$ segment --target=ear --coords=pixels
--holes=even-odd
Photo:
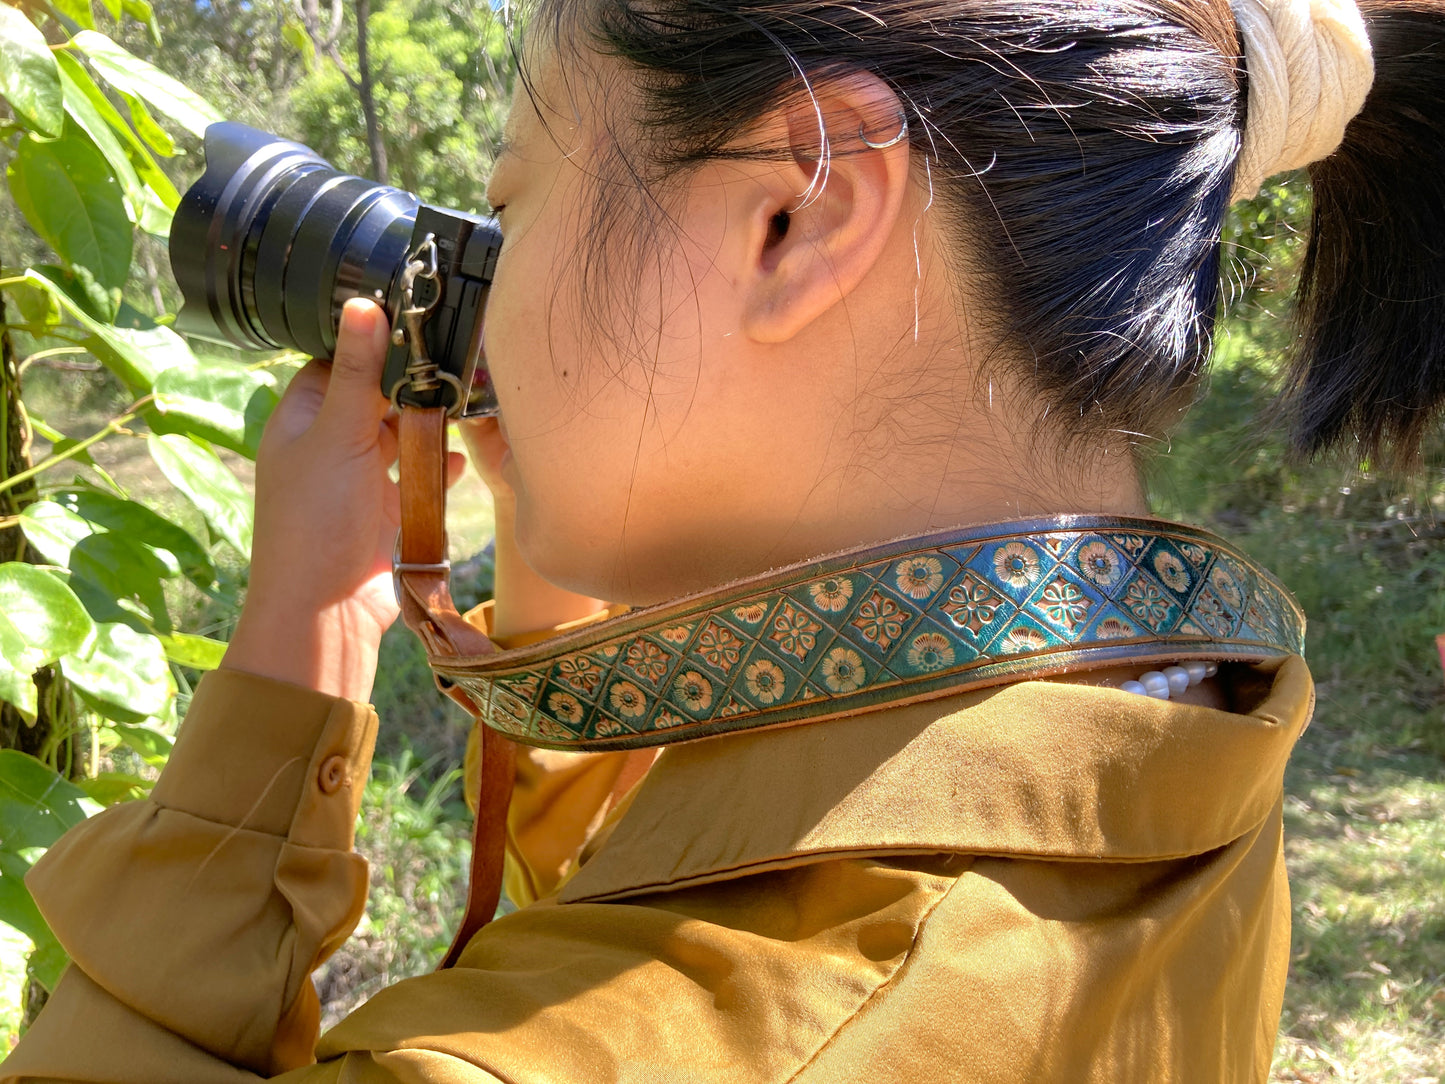
[[[766,120],[761,145],[784,149],[741,208],[747,245],[742,302],[742,331],[757,342],[779,343],[792,338],[856,289],[881,256],[895,227],[909,185],[910,157],[905,113],[895,92],[877,77],[864,73],[829,80],[814,87],[813,97],[781,106]]]

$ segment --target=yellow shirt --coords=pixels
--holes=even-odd
[[[522,766],[512,820],[513,885],[546,897],[483,929],[453,968],[387,988],[318,1041],[311,971],[352,930],[366,900],[365,864],[351,852],[353,825],[376,722],[369,708],[237,673],[216,672],[201,685],[170,764],[150,799],[109,810],[71,832],[33,870],[31,890],[75,961],[32,1030],[0,1069],[0,1080],[216,1084],[277,1076],[293,1084],[753,1084],[992,1082],[1264,1081],[1268,1074],[1288,960],[1289,908],[1281,846],[1282,767],[1312,708],[1312,685],[1302,660],[1232,670],[1233,713],[1143,698],[1112,690],[1039,680],[786,729],[739,733],[665,749],[642,783],[600,821],[623,755],[529,754]]]

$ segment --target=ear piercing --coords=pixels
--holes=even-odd
[[[891,138],[880,142],[875,142],[869,139],[862,125],[860,123],[859,136],[862,143],[867,147],[874,150],[885,150],[897,145],[902,142],[908,137],[909,131],[908,117],[901,109],[898,114],[900,122],[899,132]]]

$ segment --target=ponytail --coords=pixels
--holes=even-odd
[[[1363,109],[1348,126],[1344,141],[1334,154],[1309,168],[1313,189],[1313,223],[1299,290],[1300,339],[1291,370],[1287,402],[1296,450],[1309,455],[1355,440],[1363,456],[1402,466],[1415,459],[1431,422],[1445,406],[1445,3],[1438,0],[1361,0],[1375,58],[1376,79]]]

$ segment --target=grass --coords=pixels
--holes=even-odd
[[[1286,771],[1285,848],[1293,895],[1292,961],[1272,1080],[1297,1084],[1438,1084],[1445,1079],[1445,679],[1433,637],[1445,631],[1445,451],[1433,448],[1421,478],[1392,482],[1350,465],[1289,466],[1277,436],[1261,435],[1258,424],[1270,387],[1269,368],[1246,348],[1218,367],[1211,391],[1174,442],[1173,454],[1155,463],[1152,489],[1161,514],[1214,526],[1281,577],[1310,615],[1307,654],[1317,681],[1317,710]]]

